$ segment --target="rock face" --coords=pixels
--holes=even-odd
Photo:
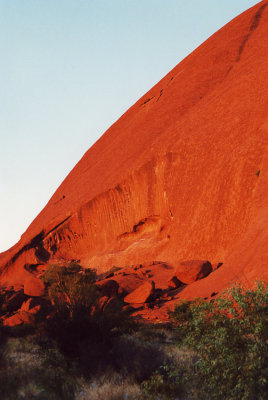
[[[250,286],[256,279],[268,279],[268,146],[268,88],[268,1],[262,1],[226,25],[181,62],[135,104],[86,152],[15,246],[0,255],[0,285],[25,285],[30,273],[23,266],[46,264],[59,260],[79,260],[83,266],[95,268],[101,273],[115,265],[119,267],[159,259],[176,266],[179,260],[208,259],[213,263],[223,262],[222,266],[204,279],[196,281],[182,290],[181,297],[205,296],[221,290],[232,282],[241,281]]]

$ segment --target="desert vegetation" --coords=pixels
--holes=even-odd
[[[2,400],[48,400],[126,400],[142,399],[146,400],[205,399],[265,400],[268,392],[268,290],[265,284],[259,283],[251,290],[236,286],[209,302],[199,299],[192,302],[182,301],[169,314],[169,323],[154,325],[134,322],[128,309],[118,297],[103,305],[103,294],[96,284],[97,276],[94,270],[82,270],[80,266],[74,263],[67,266],[53,265],[42,275],[46,286],[46,300],[50,308],[49,314],[34,326],[10,327],[0,327],[0,383]]]
[[[181,383],[183,388],[190,397],[196,399],[208,399],[212,400],[223,399],[233,400],[242,399],[263,400],[267,398],[268,388],[268,294],[267,285],[259,282],[254,289],[248,290],[240,286],[235,286],[210,303],[199,299],[193,302],[182,301],[169,316],[175,328],[174,336],[177,338],[179,347],[185,346],[193,351],[196,358],[183,369],[176,365],[164,367],[155,373],[146,384],[146,389],[151,399],[156,393],[156,387],[158,392],[163,392],[163,398],[176,398],[173,392]]]

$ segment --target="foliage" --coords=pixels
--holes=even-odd
[[[42,362],[40,367],[36,371],[36,383],[41,390],[38,398],[41,400],[49,398],[51,400],[72,400],[75,398],[75,394],[79,388],[77,376],[77,371],[74,364],[69,361],[56,347],[51,347],[42,352]]]
[[[130,327],[131,323],[128,312],[122,309],[123,304],[121,300],[116,298],[111,299],[107,307],[103,308],[101,300],[101,292],[95,284],[96,280],[96,271],[89,269],[83,270],[78,264],[72,264],[68,266],[51,266],[42,277],[48,288],[48,295],[54,307],[54,311],[43,325],[43,333],[56,341],[60,349],[64,352],[74,356],[81,356],[85,363],[89,358],[88,350],[92,356],[100,356],[99,353],[106,350],[105,346],[109,344],[113,335],[119,334],[126,331]]]
[[[176,306],[174,311],[168,311],[169,317],[173,324],[179,328],[176,331],[176,336],[179,341],[184,341],[185,338],[189,333],[192,328],[191,322],[193,321],[194,316],[193,312],[200,307],[202,308],[203,304],[207,304],[202,299],[198,298],[192,301],[185,300],[181,300],[179,304]]]
[[[212,302],[195,303],[183,302],[170,313],[170,317],[176,326],[179,339],[183,338],[183,342],[198,353],[198,360],[194,365],[194,371],[187,372],[194,375],[196,380],[198,376],[203,389],[204,399],[208,394],[210,399],[249,400],[253,399],[263,400],[267,398],[268,388],[268,288],[262,283],[258,283],[255,289],[248,290],[239,285],[234,287]]]
[[[101,288],[97,288],[95,271],[82,269],[79,265],[72,263],[68,265],[49,267],[43,277],[47,290],[47,296],[53,305],[53,311],[39,327],[39,333],[25,340],[17,335],[11,335],[10,342],[21,341],[24,350],[13,349],[11,356],[6,356],[5,343],[5,335],[10,332],[0,330],[0,373],[1,399],[40,399],[63,400],[99,398],[108,399],[138,398],[146,400],[173,400],[179,398],[205,400],[265,400],[268,390],[268,287],[261,282],[251,291],[237,285],[209,303],[199,298],[191,302],[182,300],[170,315],[171,324],[165,326],[138,326],[134,325],[120,299],[104,297]]]
[[[120,374],[130,378],[136,382],[141,382],[150,378],[153,373],[164,364],[168,362],[170,358],[167,354],[164,348],[154,341],[150,340],[143,340],[133,333],[120,336],[114,341],[111,353],[113,366]]]
[[[77,377],[74,363],[72,363],[55,347],[48,347],[43,352],[41,348],[35,341],[34,336],[23,338],[9,338],[5,344],[3,362],[0,367],[0,376],[1,400],[28,400],[32,399],[41,400],[74,400],[79,384]]]
[[[66,266],[52,265],[47,269],[42,278],[48,289],[48,295],[50,299],[58,309],[63,308],[67,308],[71,317],[77,308],[91,307],[97,296],[97,292],[95,286],[93,285],[96,280],[96,272],[91,269],[84,269],[79,265],[75,263],[71,263]]]
[[[143,382],[142,387],[144,400],[168,400],[178,398],[178,396],[182,396],[184,394],[185,390],[183,382],[183,370],[181,370],[177,367],[168,365],[164,365],[151,376],[148,380]]]

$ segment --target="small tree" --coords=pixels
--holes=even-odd
[[[57,311],[64,310],[69,314],[68,318],[72,319],[78,310],[87,309],[87,311],[93,307],[99,296],[99,294],[94,284],[96,280],[96,271],[91,269],[84,269],[79,265],[75,263],[71,263],[68,265],[51,265],[44,274],[42,278],[46,285],[49,299],[51,300]]]
[[[132,325],[128,310],[122,310],[123,304],[121,300],[114,298],[104,310],[100,299],[102,295],[100,289],[95,285],[96,279],[96,272],[91,269],[83,269],[77,264],[73,263],[65,266],[51,266],[42,277],[47,287],[48,296],[55,309],[43,325],[44,333],[55,340],[61,350],[70,355],[76,355],[80,352],[82,347],[92,347],[93,343],[97,347],[109,345],[111,339],[113,335],[118,334],[129,329]]]
[[[200,379],[200,383],[203,387],[203,393],[211,399],[246,400],[267,400],[268,386],[268,292],[267,285],[259,282],[255,289],[249,290],[237,285],[212,302],[205,302],[198,304],[183,303],[170,313],[170,318],[176,325],[179,338],[185,337],[182,342],[196,351],[199,359],[194,366],[194,375]],[[183,318],[186,312],[188,319]],[[182,315],[182,323],[179,323]]]

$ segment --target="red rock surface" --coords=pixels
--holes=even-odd
[[[174,302],[180,298],[209,297],[236,281],[240,281],[250,287],[256,279],[268,280],[268,119],[267,115],[268,105],[268,1],[262,1],[226,25],[181,62],[135,104],[86,152],[15,246],[0,255],[1,274],[0,285],[27,285],[31,268],[61,260],[80,260],[82,266],[96,268],[100,274],[113,266],[124,267],[157,259],[164,260],[166,268],[158,267],[146,273],[133,272],[131,276],[120,276],[116,280],[125,294],[134,290],[146,280],[154,280],[157,289],[168,290],[168,282],[173,276],[174,269],[180,260],[207,259],[214,265],[224,264],[207,277],[177,290],[172,296]]]

